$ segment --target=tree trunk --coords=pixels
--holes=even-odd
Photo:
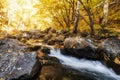
[[[92,15],[89,8],[88,10],[88,14],[90,23],[89,24],[91,30],[90,34],[91,36],[95,34],[94,27],[94,22],[92,18]]]
[[[73,33],[77,33],[78,31],[77,27],[78,29],[79,17],[80,4],[80,0],[78,0],[77,3],[77,7],[75,17],[74,26]]]
[[[103,8],[103,20],[101,28],[102,26],[103,30],[106,25],[107,25],[108,21],[108,11],[109,5],[108,0],[105,0]]]
[[[93,36],[95,34],[94,27],[94,23],[92,22],[90,22],[91,34],[89,35]]]
[[[84,18],[84,20],[89,26],[91,31],[90,34],[92,36],[95,34],[94,25],[93,17],[91,16],[93,16],[90,10],[90,7],[89,6],[85,6],[82,1],[80,1],[84,8],[87,13],[89,20],[89,24]]]

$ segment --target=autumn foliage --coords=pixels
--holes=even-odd
[[[56,0],[1,0],[0,3],[0,30],[3,30],[9,32],[15,30],[31,30],[38,29],[43,30],[49,27],[52,27],[58,30],[61,29],[66,29],[66,30],[75,32],[78,31],[82,31],[80,32],[86,31],[92,35],[95,34],[100,34],[98,33],[102,30],[103,31],[107,29],[108,30],[114,32],[120,32],[119,28],[120,14],[119,16],[120,11],[119,8],[120,3],[119,0],[58,0],[60,1]],[[117,30],[114,29],[118,28],[117,29]],[[77,31],[72,31],[75,30]],[[77,19],[77,23],[76,21]]]

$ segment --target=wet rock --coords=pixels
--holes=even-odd
[[[41,70],[38,77],[38,80],[62,80],[63,71],[60,63],[58,59],[54,57],[49,57],[49,56],[45,54],[43,56],[43,52],[40,51],[40,49],[37,53],[39,54],[39,61],[41,62],[42,66]]]
[[[107,66],[113,69],[116,73],[120,74],[120,67],[119,69],[120,65],[120,40],[116,38],[110,38],[106,40],[101,43],[100,48],[101,46],[101,51],[102,55],[104,58],[103,59],[106,65]]]
[[[41,65],[42,63],[43,65],[41,69],[41,72],[39,73],[38,80],[96,80],[94,78],[87,74],[83,74],[82,72],[79,72],[75,70],[70,68],[70,67],[63,65],[62,65],[58,59],[54,57],[44,56],[44,63],[43,60],[39,60],[41,61]]]
[[[37,60],[36,59],[36,54],[34,53],[21,53],[23,52],[17,53],[14,52],[10,53],[0,53],[1,57],[0,55],[0,70],[1,74],[0,72],[0,77],[4,78],[10,80],[8,79],[17,78],[25,74],[26,74],[30,75],[31,71],[32,71],[33,67],[35,64]]]
[[[48,66],[43,66],[40,74],[38,78],[38,80],[96,80],[96,79],[89,75],[88,77],[88,74],[81,74],[81,73],[76,71],[76,70],[71,69],[67,67],[63,67],[60,65],[46,65]]]
[[[73,37],[69,38],[66,38],[64,42],[64,49],[61,49],[63,54],[68,55],[74,56],[80,58],[95,59],[99,59],[99,54],[96,53],[96,49],[97,49],[90,41],[83,38],[78,38]]]
[[[103,50],[104,50],[106,54],[105,54],[110,60],[114,60],[116,56],[119,60],[120,58],[120,40],[116,38],[110,38],[108,39],[103,42],[102,42],[101,46]]]
[[[18,78],[10,79],[11,80],[32,80],[31,76],[27,74],[23,75]],[[35,80],[34,78],[33,80]],[[9,79],[8,78],[8,80],[9,80]]]
[[[63,80],[65,79],[66,80],[66,79],[69,80],[98,80],[96,78],[89,74],[87,74],[81,71],[81,72],[75,70],[70,68],[66,68],[65,71],[65,76]]]
[[[117,74],[120,74],[120,64],[116,64],[116,63],[110,60],[106,60],[108,61],[104,61],[105,65],[110,68],[114,70]]]
[[[0,54],[0,78],[7,79],[5,80],[10,80],[18,78],[18,80],[20,80],[19,77],[24,76],[25,78],[25,75],[29,75],[30,77],[34,77],[36,73],[35,72],[40,68],[40,65],[37,64],[38,60],[36,59],[36,55],[38,55],[34,52],[27,52],[29,51],[25,52],[24,49],[25,51],[27,47],[20,42],[16,40],[12,39],[4,39],[0,40],[0,51],[1,49]],[[35,67],[36,69],[34,69]],[[37,70],[35,71],[33,70]]]
[[[37,60],[34,66],[33,67],[31,72],[30,75],[31,80],[36,80],[38,76],[40,71],[41,71],[42,66],[39,60],[38,61],[38,57]],[[27,80],[28,80],[28,79],[27,78]]]
[[[63,71],[61,67],[58,65],[46,65],[48,66],[43,66],[41,70],[41,72],[38,80],[62,80],[63,75]]]

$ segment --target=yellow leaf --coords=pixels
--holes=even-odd
[[[120,64],[120,60],[117,58],[115,58],[114,61],[116,64]]]
[[[12,49],[8,49],[7,52],[9,52],[9,53],[13,51]]]

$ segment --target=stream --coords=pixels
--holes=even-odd
[[[78,71],[81,73],[85,73],[84,74],[91,77],[96,80],[120,80],[120,75],[117,75],[112,69],[108,68],[99,61],[88,60],[84,59],[79,59],[71,56],[67,56],[60,53],[62,52],[58,49],[57,50],[53,49],[50,51],[49,57],[50,56],[51,56],[55,57],[59,59],[61,63],[62,64]]]

